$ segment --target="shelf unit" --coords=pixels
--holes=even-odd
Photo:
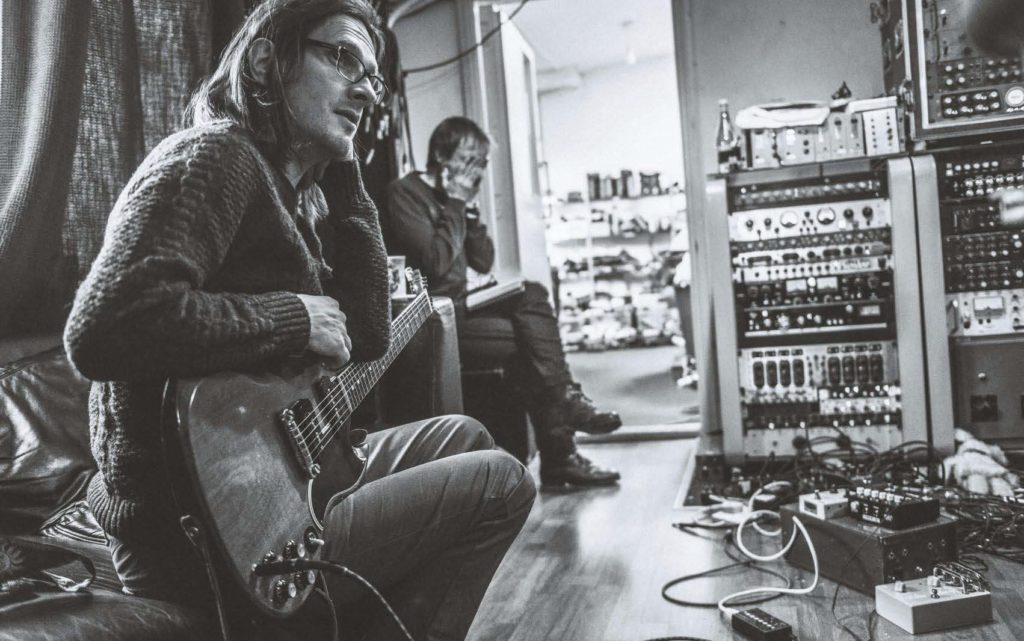
[[[686,198],[684,193],[669,193],[633,199],[618,199],[573,203],[556,203],[548,208],[548,254],[553,266],[559,270],[563,294],[571,298],[594,297],[601,292],[615,296],[629,294],[651,281],[651,275],[644,272],[642,266],[651,263],[660,251],[686,249],[688,244],[686,229]],[[614,255],[627,252],[637,269],[623,269],[595,264],[595,258]],[[582,266],[580,270],[566,271],[566,263]]]

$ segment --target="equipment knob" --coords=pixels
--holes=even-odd
[[[752,229],[754,226],[754,222],[753,220],[748,218],[745,222],[745,226],[749,229]]]
[[[854,217],[854,213],[853,209],[848,208],[843,211],[844,218],[851,219]]]

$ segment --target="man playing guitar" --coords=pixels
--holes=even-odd
[[[108,536],[113,560],[126,592],[141,596],[213,604],[203,564],[183,532],[162,447],[162,396],[166,379],[250,371],[305,354],[333,369],[382,357],[389,349],[390,315],[386,260],[375,207],[364,189],[352,141],[365,109],[386,99],[387,89],[377,72],[383,41],[378,18],[366,0],[270,0],[254,9],[224,51],[215,72],[195,92],[186,116],[188,128],[163,140],[147,157],[122,192],[110,216],[103,246],[77,294],[65,332],[65,346],[74,365],[93,382],[90,398],[91,444],[99,469],[88,490],[89,503]],[[445,416],[371,434],[362,487],[323,513],[320,558],[348,566],[382,591],[416,640],[464,638],[494,572],[525,520],[536,492],[529,472],[513,458],[496,450],[485,428],[466,416]],[[367,593],[356,583],[332,573],[327,580],[346,638],[395,639],[407,636],[384,611],[360,606]],[[348,207],[328,209],[316,181],[329,161],[340,161],[345,183],[337,186]],[[255,459],[250,468],[231,471],[258,481],[261,471]],[[240,532],[257,539],[261,531]]]

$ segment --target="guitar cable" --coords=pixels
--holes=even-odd
[[[258,575],[276,575],[289,574],[296,571],[317,570],[336,573],[355,581],[360,584],[375,596],[385,608],[400,629],[407,641],[416,641],[412,635],[385,597],[365,578],[343,565],[334,562],[318,560],[294,559],[288,559],[259,565],[254,572]],[[334,625],[334,639],[337,638],[336,622],[331,621]]]

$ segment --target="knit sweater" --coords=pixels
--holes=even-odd
[[[100,469],[88,490],[88,501],[104,530],[123,541],[145,541],[178,527],[160,442],[162,388],[166,377],[196,376],[231,369],[245,369],[274,359],[304,353],[310,333],[310,319],[298,294],[335,296],[347,316],[354,360],[374,359],[385,352],[390,338],[390,312],[386,261],[375,207],[364,190],[357,163],[341,163],[345,184],[334,191],[344,197],[318,225],[308,214],[284,174],[270,164],[251,137],[236,125],[217,124],[192,128],[165,139],[145,159],[119,197],[110,216],[102,248],[77,293],[64,336],[68,356],[83,375],[93,380],[89,405],[92,452]]]
[[[387,188],[387,214],[383,224],[388,250],[392,253],[406,256],[408,264],[421,270],[426,277],[432,295],[452,297],[459,305],[466,295],[467,277],[467,265],[482,274],[491,270],[494,259],[494,247],[485,226],[476,219],[468,220],[466,214],[466,203],[426,184],[418,172],[412,172],[390,183]]]

